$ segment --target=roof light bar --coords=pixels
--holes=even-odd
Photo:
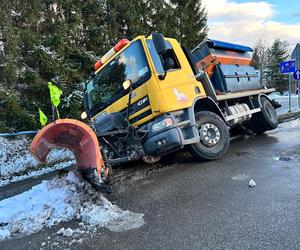
[[[94,64],[94,69],[95,71],[99,69],[106,61],[119,51],[125,46],[130,43],[130,41],[126,39],[122,39],[112,48],[99,60]]]

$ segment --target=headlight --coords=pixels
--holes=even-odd
[[[163,120],[152,125],[152,130],[154,131],[158,131],[165,128],[173,125],[173,120],[171,118],[167,118]]]
[[[81,113],[81,119],[83,120],[87,118],[87,113],[85,111]]]
[[[103,111],[103,112],[99,114],[94,117],[94,123],[99,123],[100,122],[108,115],[106,111]]]

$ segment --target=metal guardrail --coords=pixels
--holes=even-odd
[[[22,132],[6,133],[0,133],[0,137],[6,137],[13,136],[26,135],[37,134],[38,131],[22,131]]]

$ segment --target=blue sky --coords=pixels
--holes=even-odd
[[[254,46],[257,41],[261,40],[267,44],[271,44],[276,38],[289,43],[289,49],[291,50],[298,43],[300,43],[300,0],[258,0],[202,0],[204,5],[206,7],[208,14],[209,37],[214,39]]]

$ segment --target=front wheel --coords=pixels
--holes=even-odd
[[[196,127],[199,133],[200,138],[200,142],[193,144],[189,145],[189,151],[196,159],[201,160],[214,160],[221,157],[226,153],[229,146],[230,140],[229,130],[224,121],[216,114],[212,112],[208,111],[202,111],[195,114],[196,123]]]

